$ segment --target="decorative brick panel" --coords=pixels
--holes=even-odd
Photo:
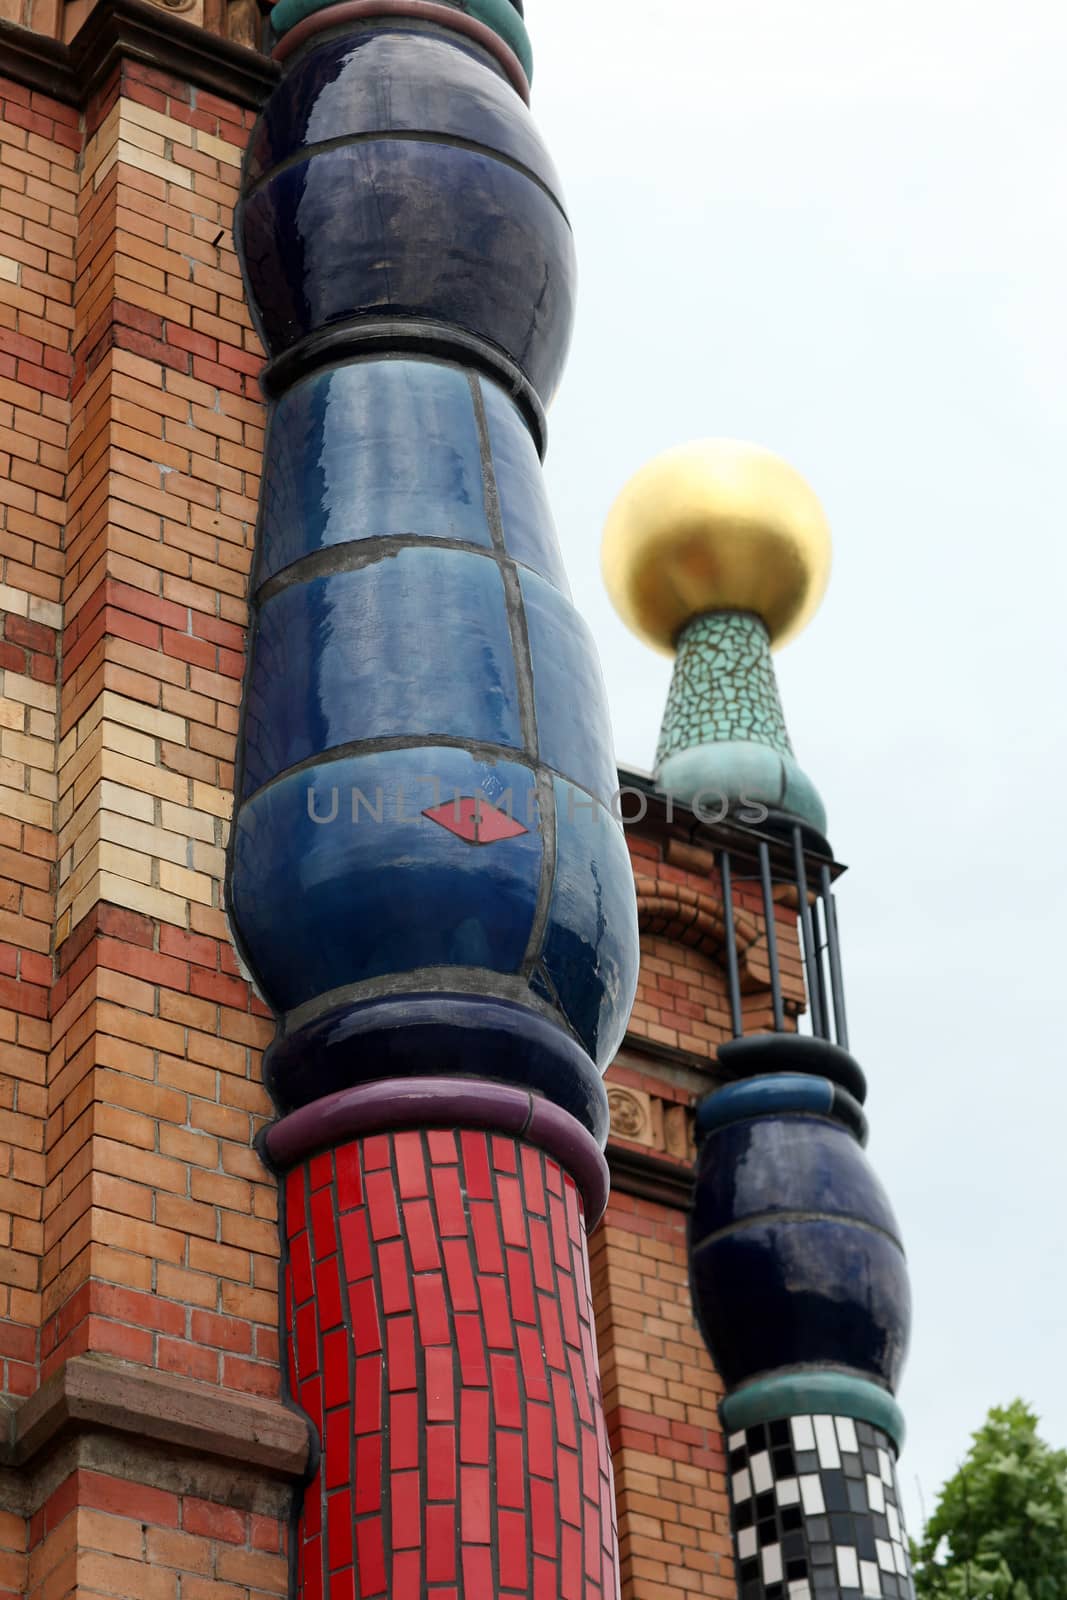
[[[582,1202],[573,1181],[552,1157],[511,1137],[445,1130],[375,1135],[342,1145],[294,1169],[285,1180],[286,1314],[289,1383],[323,1442],[322,1463],[304,1501],[299,1530],[300,1593],[308,1600],[389,1595],[390,1600],[499,1594],[539,1600],[612,1600],[617,1588],[612,1482],[600,1396]]]

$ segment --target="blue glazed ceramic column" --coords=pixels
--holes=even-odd
[[[525,107],[529,58],[520,12],[503,0],[352,0],[326,8],[283,0],[274,13],[284,74],[251,137],[236,225],[249,300],[268,358],[263,385],[270,401],[228,883],[234,938],[278,1022],[263,1072],[280,1114],[265,1149],[286,1178],[284,1324],[289,1385],[325,1447],[298,1529],[296,1590],[307,1599],[420,1595],[435,1573],[459,1597],[491,1590],[606,1600],[617,1583],[614,1519],[591,1320],[569,1316],[588,1286],[584,1232],[602,1206],[608,1107],[601,1078],[622,1037],[637,981],[636,911],[629,857],[612,806],[616,779],[603,686],[592,638],[571,604],[541,474],[545,411],[562,372],[574,308],[574,250],[556,175]],[[579,1470],[583,1497],[545,1522],[556,1467]]]
[[[899,1229],[883,1190],[866,1160],[865,1075],[847,1051],[827,1040],[784,1031],[735,1039],[718,1048],[718,1065],[732,1081],[697,1107],[699,1156],[689,1233],[691,1289],[698,1322],[727,1392],[722,1407],[740,1600],[911,1600],[913,1589],[894,1469],[904,1427],[894,1396],[907,1348],[911,1300]],[[604,559],[609,588],[624,618],[640,636],[677,656],[657,762],[657,781],[680,800],[716,796],[732,809],[764,803],[764,829],[810,839],[824,828],[823,804],[792,756],[768,651],[803,625],[821,596],[829,563],[829,532],[812,490],[784,463],[751,445],[715,440],[666,453],[643,469],[619,497],[606,529]]]

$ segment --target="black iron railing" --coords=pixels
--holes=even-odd
[[[649,831],[712,852],[719,881],[713,888],[717,899],[721,890],[723,932],[721,960],[726,973],[732,1036],[738,1039],[754,1029],[751,1018],[746,1026],[742,972],[745,939],[738,924],[744,919],[743,902],[756,899],[766,948],[773,1030],[802,1032],[848,1049],[849,1040],[834,882],[845,870],[822,835],[788,815],[765,810],[756,824],[735,813],[717,817],[668,798],[646,774],[620,770],[621,794],[643,796],[638,816],[632,816],[633,807],[622,807],[629,824],[648,825]],[[784,903],[794,908],[805,998],[786,994],[779,923],[774,911]],[[766,1031],[766,1011],[762,1012],[757,1031]],[[742,886],[756,886],[755,897],[745,894]]]
[[[787,902],[796,906],[800,949],[806,995],[805,1026],[797,1019],[800,1030],[848,1048],[848,1032],[834,882],[844,869],[834,861],[827,845],[809,830],[787,818],[770,817],[758,830],[732,820],[706,831],[723,839],[714,852],[721,882],[725,931],[724,952],[733,1037],[741,1037],[745,1031],[735,921],[734,889],[744,882],[756,882],[760,887],[766,941],[774,1030],[786,1031],[787,1022],[775,907],[781,903],[783,887],[788,891]]]

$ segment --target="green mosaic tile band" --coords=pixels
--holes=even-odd
[[[676,661],[656,756],[657,766],[675,751],[713,742],[752,740],[784,755],[792,755],[771,657],[767,627],[757,615],[739,612],[717,612],[698,617],[684,629],[678,641]]]
[[[825,809],[816,790],[795,760],[783,716],[766,627],[760,618],[748,612],[719,611],[705,614],[688,624],[678,639],[675,668],[656,757],[656,780],[660,787],[681,799],[738,808],[760,805],[804,819],[823,834],[826,826]]]

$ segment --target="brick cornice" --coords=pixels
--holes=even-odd
[[[694,1186],[694,1173],[690,1166],[651,1153],[609,1144],[606,1152],[613,1191],[617,1191],[676,1210],[688,1211],[691,1206]]]
[[[9,1413],[7,1438],[0,1437],[0,1466],[26,1468],[51,1446],[70,1433],[89,1430],[117,1432],[294,1479],[304,1476],[309,1456],[309,1426],[299,1415],[282,1404],[187,1378],[92,1356],[71,1357],[35,1394]]]
[[[6,21],[0,21],[0,75],[62,102],[81,108],[104,85],[121,61],[137,61],[242,106],[259,110],[279,77],[279,67],[266,56],[189,23],[144,0],[99,0],[70,45]]]

